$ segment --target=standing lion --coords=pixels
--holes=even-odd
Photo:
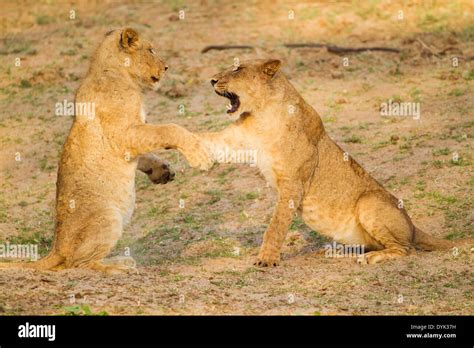
[[[197,136],[174,124],[156,125],[146,124],[141,91],[145,88],[154,88],[167,68],[150,42],[144,39],[133,29],[126,28],[109,32],[94,54],[89,71],[75,95],[76,115],[60,159],[57,182],[56,225],[54,245],[49,255],[35,263],[2,263],[0,267],[29,267],[43,270],[58,268],[86,268],[109,273],[123,272],[134,266],[133,260],[119,263],[103,262],[121,236],[124,226],[131,218],[135,204],[135,174],[140,155],[148,155],[140,160],[140,169],[149,174],[152,180],[158,182],[166,181],[172,176],[166,166],[150,153],[155,150],[175,148],[182,152],[192,166],[206,169],[211,165],[210,157]],[[79,111],[77,105],[87,105]]]

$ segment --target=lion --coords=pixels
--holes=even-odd
[[[212,77],[211,83],[217,94],[230,100],[227,113],[240,115],[238,119],[221,132],[199,134],[216,161],[225,162],[221,153],[243,149],[253,149],[256,153],[256,163],[269,184],[278,191],[278,201],[269,225],[263,236],[263,240],[255,265],[260,266],[276,266],[280,260],[280,252],[293,216],[299,214],[307,225],[316,231],[342,244],[361,245],[367,253],[360,255],[357,261],[370,264],[406,255],[414,248],[425,250],[452,248],[456,243],[429,236],[414,225],[403,206],[403,202],[392,195],[329,137],[318,114],[300,95],[280,70],[281,62],[275,59],[244,62]]]
[[[133,260],[128,259],[103,262],[122,234],[124,226],[130,221],[135,205],[135,173],[138,165],[155,182],[166,182],[174,176],[166,164],[150,152],[160,149],[177,149],[184,154],[191,166],[206,170],[212,164],[211,157],[197,136],[176,124],[147,125],[141,93],[144,89],[155,88],[167,68],[150,41],[142,38],[133,28],[109,31],[93,56],[89,71],[76,93],[75,104],[91,106],[76,114],[60,158],[57,181],[55,239],[50,254],[34,263],[2,263],[1,268],[26,267],[42,270],[69,268],[83,268],[110,273],[129,272],[134,266]]]

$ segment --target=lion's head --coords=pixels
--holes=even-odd
[[[91,65],[91,69],[99,68],[102,71],[108,69],[118,69],[126,73],[141,86],[155,89],[158,85],[158,83],[164,73],[168,68],[164,62],[159,56],[157,50],[151,42],[141,37],[136,30],[129,28],[124,28],[110,31],[96,52]]]
[[[238,111],[242,113],[254,111],[261,106],[264,101],[269,99],[274,91],[274,84],[281,62],[275,59],[265,60],[257,60],[247,61],[226,70],[213,76],[210,82],[218,95],[228,98],[230,102],[227,113],[232,114]]]

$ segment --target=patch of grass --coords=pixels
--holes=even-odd
[[[402,97],[399,95],[392,95],[392,96],[389,100],[391,99],[392,101],[392,103],[401,103],[402,101]]]
[[[450,154],[451,150],[448,148],[440,148],[442,149],[433,150],[432,152],[433,156],[437,156],[446,155]]]
[[[389,72],[389,74],[393,76],[398,77],[403,75],[403,73],[400,69],[400,65],[397,63],[395,67],[396,68],[391,69]]]
[[[472,136],[465,134],[455,134],[451,136],[450,137],[450,138],[456,140],[458,142],[462,142],[466,140],[468,138],[472,138]]]
[[[108,316],[109,314],[105,311],[96,312],[94,313],[90,308],[88,305],[83,304],[81,305],[69,306],[63,307],[64,312],[63,315],[70,316]]]
[[[306,68],[305,65],[304,61],[298,60],[295,64],[296,69],[299,71],[301,71],[305,69]]]
[[[28,55],[34,55],[38,52],[36,49],[31,47],[31,42],[26,40],[22,40],[17,38],[11,39],[13,38],[8,38],[4,40],[4,44],[2,48],[0,48],[0,55],[16,54],[21,53]],[[7,71],[10,77],[11,75],[11,71],[10,69]]]
[[[400,185],[400,186],[408,184],[410,181],[410,179],[406,177],[404,178],[402,178],[399,183]]]
[[[459,38],[463,41],[473,41],[474,39],[474,25],[472,25],[465,27],[459,34]]]
[[[192,224],[196,223],[195,217],[192,215],[188,215],[186,216],[181,220],[186,224]]]
[[[44,157],[39,160],[39,166],[41,170],[41,171],[45,171],[49,172],[56,168],[54,167],[56,166],[48,164],[48,159],[46,156],[42,156]]]
[[[48,237],[46,234],[46,228],[51,229],[53,228],[52,224],[45,224],[44,229],[32,231],[30,227],[26,225],[19,225],[20,235],[8,238],[8,242],[11,244],[32,245],[38,245],[38,252],[41,256],[47,253],[48,249],[52,243],[52,236]]]
[[[422,28],[425,28],[433,25],[439,22],[440,20],[440,18],[438,18],[431,13],[430,14],[429,12],[424,15],[419,24]]]
[[[455,88],[449,92],[448,95],[451,96],[457,96],[455,97],[461,96],[465,94],[465,90],[463,90],[459,88]]]
[[[332,116],[325,116],[327,117],[323,117],[322,120],[325,123],[332,123],[336,122],[337,118],[336,120],[336,117]]]
[[[421,102],[421,95],[422,91],[415,87],[416,88],[412,88],[409,93],[410,97],[412,98],[414,102]]]
[[[165,207],[159,207],[161,208],[153,207],[151,208],[147,211],[146,216],[152,218],[156,218],[161,216],[167,213],[169,209],[166,205]]]
[[[231,165],[232,166],[225,167],[224,170],[223,170],[217,175],[221,178],[225,177],[226,176],[230,173],[236,170],[237,168],[235,166]]]
[[[218,202],[222,199],[223,193],[221,190],[216,189],[214,190],[209,190],[204,193],[210,196],[210,200],[206,203],[209,205],[212,205]]]
[[[391,144],[391,142],[389,141],[381,141],[377,143],[373,145],[372,144],[372,149],[379,149],[387,146]]]
[[[421,180],[419,180],[418,182],[417,180],[416,186],[415,186],[417,190],[421,191],[425,191],[426,187],[426,182],[425,182]]]
[[[252,192],[248,192],[247,194],[246,192],[245,198],[248,200],[254,200],[258,198],[258,193]]]
[[[153,185],[151,181],[144,173],[136,175],[135,180],[136,189],[137,191],[142,190],[144,190]]]
[[[174,12],[176,12],[185,8],[185,1],[183,0],[171,0],[167,2],[168,4]]]
[[[446,196],[436,191],[431,191],[426,193],[426,196],[430,198],[440,205],[453,204],[457,202],[457,198],[453,196]]]
[[[295,217],[292,222],[289,228],[290,230],[295,231],[301,230],[305,225],[304,221],[299,217]]]
[[[231,165],[232,166],[226,166],[218,175],[218,180],[217,180],[220,185],[225,185],[223,184],[227,183],[228,178],[227,177],[228,174],[231,173],[237,169],[235,166]]]
[[[27,79],[22,79],[20,82],[20,88],[24,88],[23,89],[27,88],[31,88],[32,86],[30,82],[31,81],[25,80]]]
[[[411,142],[407,141],[409,142],[405,142],[405,143],[400,145],[399,147],[400,153],[404,153],[411,152],[412,147]]]
[[[362,143],[362,139],[361,137],[354,134],[349,137],[344,138],[344,140],[343,141],[347,143]]]
[[[65,51],[61,51],[60,54],[63,55],[69,56],[73,56],[77,55],[77,51],[74,49],[69,49]]]
[[[214,257],[234,257],[238,256],[234,253],[235,243],[229,240],[224,239],[222,240],[216,240],[214,243],[217,247],[213,250],[208,251],[204,253],[204,256],[213,258]]]
[[[314,245],[321,246],[330,242],[331,240],[320,234],[315,231],[311,230],[307,235],[307,239],[308,238],[310,243]]]
[[[406,158],[406,156],[400,155],[395,155],[392,160],[394,162],[398,162]]]
[[[49,24],[54,23],[55,19],[52,17],[45,15],[40,15],[36,17],[36,24],[41,25],[45,25]]]
[[[468,71],[464,73],[463,73],[462,77],[466,80],[473,80],[474,78],[474,69],[472,69]]]
[[[449,166],[460,166],[465,167],[463,166],[468,166],[472,165],[472,162],[462,157],[460,157],[456,159],[452,158],[448,163]]]

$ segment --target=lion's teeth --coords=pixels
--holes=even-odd
[[[232,109],[232,105],[229,103],[230,104],[226,104],[228,105],[226,106],[228,110]]]

